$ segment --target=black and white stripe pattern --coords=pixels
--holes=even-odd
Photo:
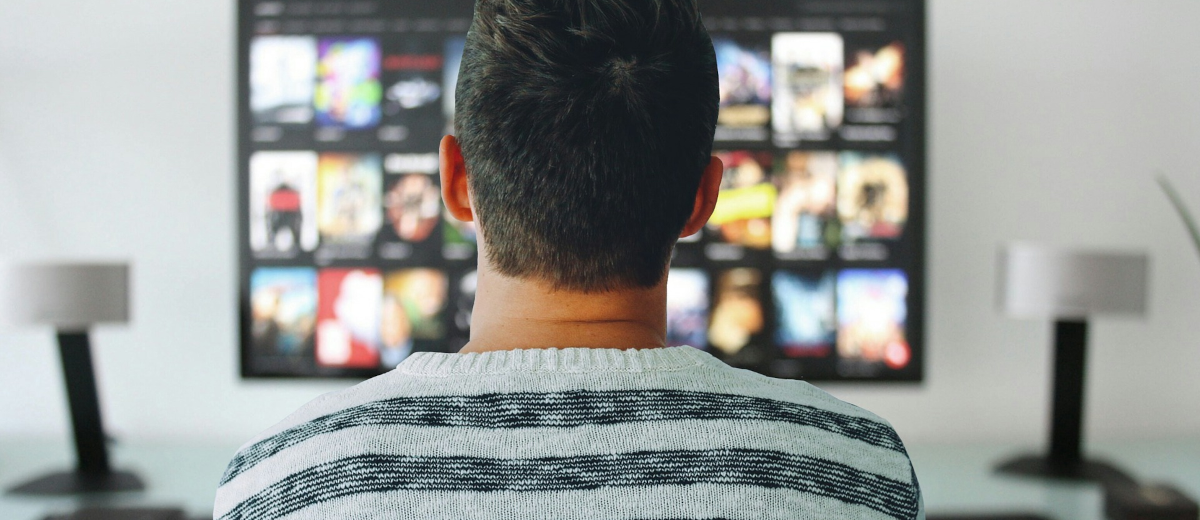
[[[546,393],[487,394],[483,395],[406,397],[375,401],[330,414],[286,430],[242,450],[229,465],[220,483],[225,484],[257,463],[310,438],[348,428],[364,426],[403,425],[486,428],[570,427],[631,422],[726,419],[783,422],[809,426],[902,453],[902,443],[890,426],[864,418],[845,415],[808,406],[740,395],[666,390],[642,390],[638,391],[579,391]]]
[[[364,455],[327,462],[286,477],[235,506],[221,520],[253,520],[277,518],[324,501],[355,494],[398,491],[523,492],[583,490],[637,486],[684,486],[704,483],[790,489],[837,499],[848,504],[864,506],[899,520],[915,519],[918,509],[917,489],[908,482],[899,482],[817,458],[749,449],[649,452],[534,459],[505,459],[470,457],[437,457]]]
[[[846,520],[924,520],[920,490],[901,440],[884,420],[800,382],[774,380],[731,368],[700,351],[685,347],[644,351],[585,349],[499,352],[480,355],[416,354],[394,371],[347,390],[321,397],[243,448],[231,461],[218,490],[214,517],[220,520],[387,519],[506,520],[516,518],[568,520],[781,520],[820,518]]]

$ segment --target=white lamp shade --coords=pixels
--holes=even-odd
[[[125,263],[42,263],[0,266],[0,322],[12,325],[52,325],[60,331],[82,331],[95,324],[106,323],[124,323],[129,321],[129,289],[130,267]]]
[[[998,267],[998,304],[1001,311],[1013,317],[1033,318],[1076,319],[1105,314],[1136,316],[1144,316],[1146,311],[1149,257],[1142,253],[1094,251],[1065,249],[1036,244],[1018,243],[1008,245],[1001,250]]]

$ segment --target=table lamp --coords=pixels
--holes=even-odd
[[[48,495],[139,490],[144,487],[140,479],[132,473],[111,470],[92,364],[88,332],[93,325],[105,323],[127,323],[129,319],[129,265],[121,263],[42,263],[0,267],[0,322],[12,325],[50,325],[56,329],[77,457],[75,470],[48,474],[10,489],[8,493]]]
[[[1062,249],[1034,244],[1017,243],[1001,249],[998,266],[998,306],[1008,317],[1054,319],[1054,349],[1053,394],[1049,451],[1044,455],[1027,455],[1001,464],[997,469],[1001,473],[1059,479],[1096,481],[1103,483],[1123,482],[1131,480],[1126,474],[1110,464],[1086,460],[1082,454],[1082,423],[1088,318],[1105,315],[1145,316],[1147,295],[1148,259],[1146,254]]]

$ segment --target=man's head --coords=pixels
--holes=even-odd
[[[701,22],[695,0],[479,0],[467,40],[456,92],[456,141],[448,137],[443,143],[443,195],[455,217],[478,220],[488,264],[502,275],[542,280],[557,289],[587,292],[655,286],[661,282],[676,238],[703,226],[714,201],[721,165],[710,156],[718,106],[718,82],[713,46]]]

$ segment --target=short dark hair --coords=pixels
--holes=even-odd
[[[474,18],[468,33],[457,87],[455,126],[463,154],[477,219],[486,238],[488,258],[499,272],[508,276],[543,279],[556,288],[586,292],[653,286],[662,281],[674,244],[692,212],[701,175],[710,158],[718,107],[718,79],[713,45],[703,25],[695,0],[477,0]]]

